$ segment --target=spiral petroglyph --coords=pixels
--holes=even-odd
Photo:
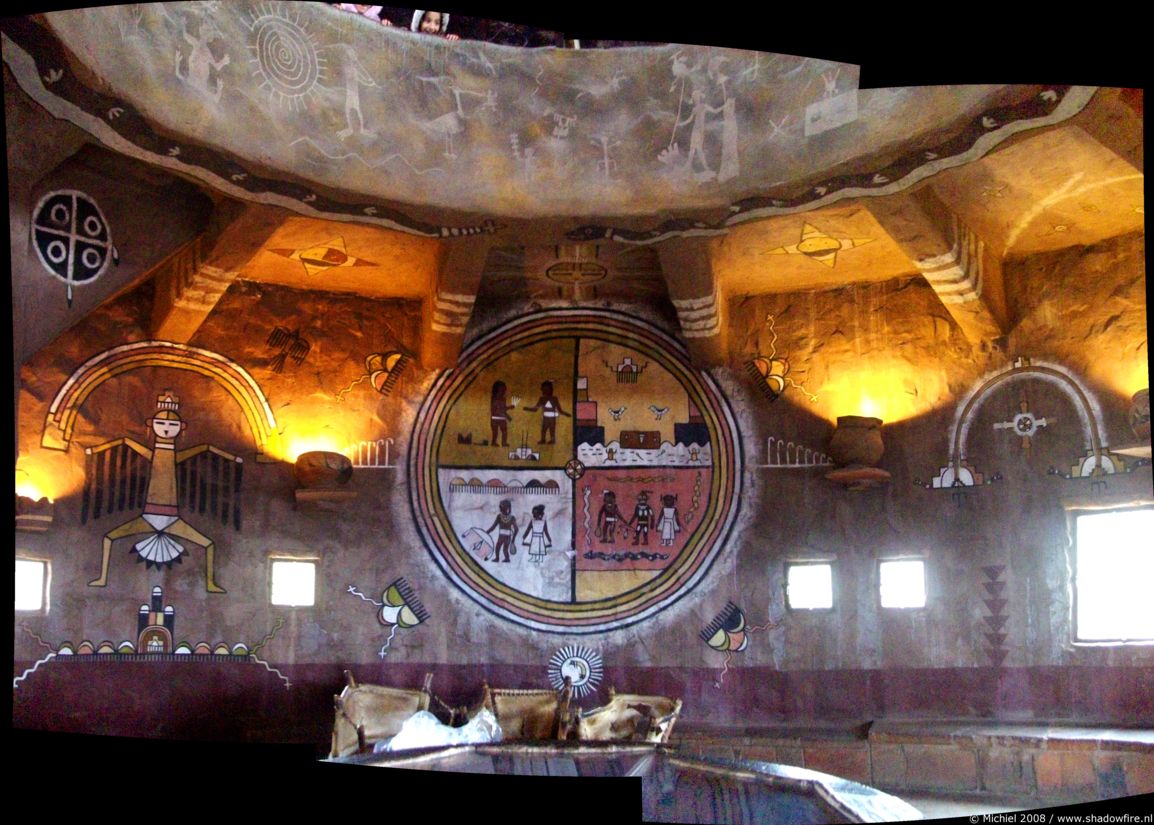
[[[260,89],[267,89],[272,100],[295,108],[304,106],[306,98],[315,91],[325,75],[325,59],[320,53],[317,42],[301,23],[299,17],[291,19],[269,4],[259,8],[250,25],[251,33],[249,47],[253,55],[254,76],[261,78]]]

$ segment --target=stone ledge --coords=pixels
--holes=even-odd
[[[788,764],[837,775],[893,792],[1008,794],[1063,801],[1112,798],[1154,791],[1154,730],[1111,728],[1040,723],[1002,723],[965,720],[884,721],[854,725],[727,727],[696,724],[675,730],[673,743],[687,752]]]
[[[1130,729],[1036,723],[949,722],[879,721],[870,726],[868,737],[872,741],[900,744],[957,744],[967,742],[983,747],[1026,747],[1049,750],[1097,750],[1147,752],[1154,750],[1154,729]]]

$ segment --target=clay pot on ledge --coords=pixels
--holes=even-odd
[[[882,422],[879,418],[859,416],[842,416],[837,419],[837,427],[830,440],[827,453],[840,468],[855,465],[875,467],[884,453],[884,446],[881,435]]]
[[[881,434],[882,421],[878,418],[858,416],[843,416],[838,418],[837,427],[828,445],[828,454],[838,468],[826,474],[826,478],[844,486],[847,490],[858,491],[869,489],[889,482],[890,473],[875,466],[885,452]]]
[[[1149,442],[1151,434],[1149,388],[1140,390],[1133,395],[1129,413],[1129,420],[1132,430],[1137,438],[1143,442]]]
[[[325,451],[311,451],[300,454],[294,465],[294,475],[299,485],[304,488],[333,487],[346,484],[352,478],[353,470],[351,461],[342,454]]]
[[[294,465],[294,475],[299,486],[294,492],[296,503],[311,501],[321,502],[342,501],[357,497],[357,491],[348,489],[347,485],[353,474],[352,462],[342,454],[324,451],[310,451],[299,456]]]

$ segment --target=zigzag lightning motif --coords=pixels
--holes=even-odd
[[[51,652],[39,660],[31,667],[25,670],[25,672],[20,676],[15,678],[13,682],[13,688],[17,689],[20,682],[36,671],[39,667],[39,666],[55,657],[57,655],[55,652]]]
[[[732,657],[732,651],[727,651],[726,654],[723,666],[718,679],[715,683],[715,688],[721,688],[725,675],[729,668],[730,661]]]
[[[392,625],[391,628],[390,633],[382,647],[380,649],[378,653],[379,658],[383,659],[387,655],[387,651],[396,632],[397,625]]]
[[[283,680],[287,689],[291,689],[292,685],[288,678],[283,675],[278,669],[272,667],[265,661],[254,655],[250,654],[251,659],[255,662],[264,666],[266,670],[273,673]]]
[[[278,618],[272,630],[250,651],[250,655],[254,655],[262,649],[267,643],[271,641],[279,630],[285,625],[286,621],[283,616]]]
[[[378,607],[382,607],[384,603],[378,602],[364,595],[357,590],[355,586],[349,585],[346,592],[356,596],[365,601],[373,604]]]
[[[370,377],[368,373],[366,373],[343,389],[338,392],[337,399],[339,403],[343,403],[343,396],[350,391],[352,388],[366,380]]]
[[[591,492],[591,487],[585,486],[583,493],[583,507],[584,517],[583,524],[585,532],[585,543],[588,548],[592,543],[590,528],[591,526],[589,504]]]
[[[34,632],[29,629],[26,623],[21,623],[20,627],[29,635],[38,642],[41,646],[50,651],[54,649]]]

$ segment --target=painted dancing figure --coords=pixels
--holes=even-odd
[[[670,494],[662,495],[662,514],[657,524],[661,534],[661,546],[672,546],[676,533],[682,531],[676,506],[677,496]]]
[[[515,396],[512,400],[513,404],[509,404],[507,397],[507,387],[505,382],[497,380],[492,386],[490,412],[491,436],[490,442],[492,446],[508,446],[507,431],[509,412],[514,409],[518,400]],[[500,434],[500,444],[497,443]]]
[[[541,437],[538,444],[555,443],[556,429],[556,423],[559,416],[572,417],[562,409],[559,398],[554,395],[554,384],[550,381],[544,381],[541,385],[541,395],[534,406],[523,408],[527,411],[534,412],[540,409],[542,414]]]
[[[131,551],[149,566],[171,565],[189,552],[174,537],[184,538],[204,547],[206,552],[206,591],[216,593],[227,592],[214,581],[214,559],[215,545],[212,539],[199,532],[179,516],[176,465],[206,451],[232,462],[243,463],[241,458],[209,445],[203,444],[177,452],[174,443],[186,425],[178,415],[179,399],[168,390],[157,399],[157,412],[149,422],[154,436],[154,449],[151,450],[128,436],[86,449],[86,454],[95,455],[123,444],[152,463],[142,515],[111,530],[104,536],[100,577],[89,582],[89,586],[106,587],[112,544],[116,539],[151,532],[149,537],[136,543]]]
[[[618,521],[621,517],[620,509],[616,501],[616,497],[613,491],[605,490],[603,496],[603,503],[597,516],[598,532],[601,543],[615,544]]]
[[[633,545],[642,544],[648,547],[648,535],[653,516],[653,510],[648,504],[648,493],[643,491],[638,494],[634,512],[627,523],[634,531]]]
[[[527,526],[523,535],[523,544],[528,547],[530,561],[537,563],[542,563],[548,550],[553,545],[544,516],[545,509],[544,505],[538,505],[533,508],[531,523]]]
[[[491,534],[494,529],[498,530],[497,541],[493,551],[493,562],[500,562],[502,549],[504,553],[504,563],[510,563],[510,548],[513,544],[518,527],[516,518],[511,512],[511,501],[506,499],[501,501],[499,505],[499,513],[490,527],[486,532]],[[516,548],[512,546],[512,553],[516,554]]]

